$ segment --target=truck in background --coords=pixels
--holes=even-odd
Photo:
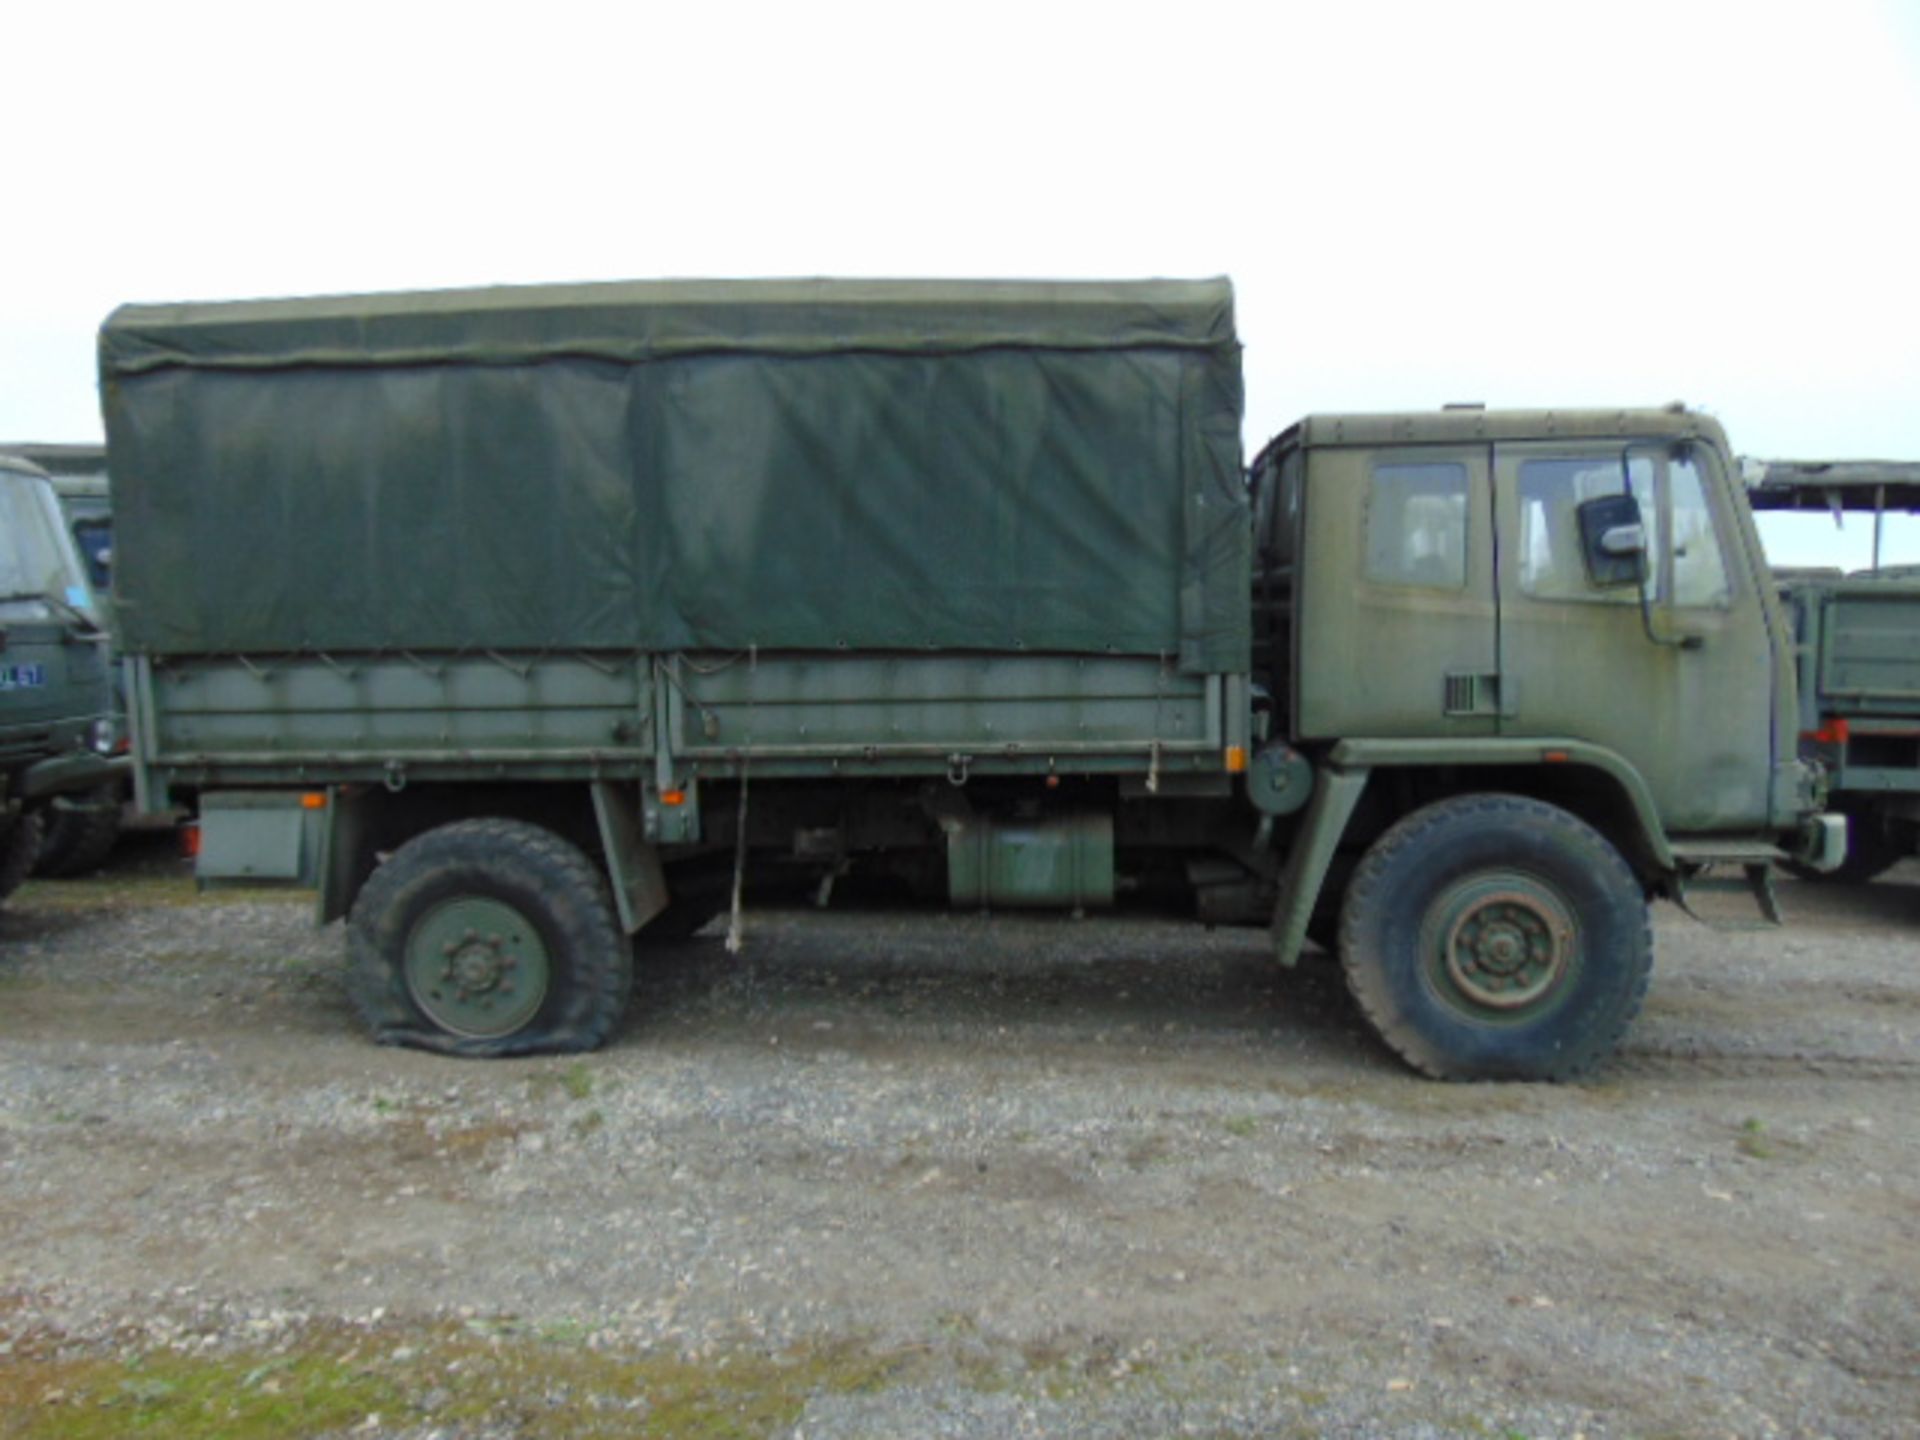
[[[1794,634],[1801,712],[1798,727],[1804,751],[1828,771],[1834,809],[1847,817],[1847,859],[1824,879],[1865,884],[1920,850],[1920,568],[1882,564],[1882,527],[1888,513],[1920,513],[1920,463],[1877,461],[1749,461],[1749,501],[1758,512],[1804,511],[1873,516],[1874,537],[1871,568],[1846,574],[1837,569],[1782,571],[1777,575]]]
[[[703,921],[764,873],[889,878],[905,894],[968,909],[1178,905],[1205,922],[1269,925],[1277,963],[1294,963],[1316,911],[1335,910],[1346,981],[1383,1042],[1431,1077],[1569,1079],[1613,1051],[1643,1000],[1653,955],[1647,903],[1730,865],[1763,890],[1773,862],[1835,863],[1841,836],[1792,740],[1798,708],[1789,638],[1724,434],[1686,409],[1317,416],[1286,430],[1242,470],[1240,356],[1226,281],[1083,284],[810,281],[633,283],[119,309],[102,329],[102,391],[120,527],[115,566],[142,796],[198,802],[201,882],[316,886],[320,920],[347,917],[351,994],[378,1039],[475,1057],[592,1048],[614,1032],[651,944]]]
[[[18,887],[36,862],[52,808],[65,799],[115,784],[128,767],[111,757],[117,734],[112,716],[107,635],[46,471],[25,461],[0,453],[0,899]]]
[[[111,636],[114,629],[111,598],[111,506],[104,445],[47,443],[0,443],[0,450],[39,466],[49,474],[65,521],[87,575],[97,609]],[[99,867],[111,854],[123,827],[132,798],[130,771],[124,769],[111,781],[89,791],[56,797],[47,808],[35,874],[57,878],[87,873]],[[124,697],[119,687],[117,655],[109,652],[109,670],[114,679],[116,730],[124,737]]]

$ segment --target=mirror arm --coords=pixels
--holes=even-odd
[[[1638,587],[1639,610],[1644,631],[1649,641],[1659,646],[1684,650],[1697,649],[1703,645],[1702,636],[1684,634],[1677,637],[1664,637],[1656,633],[1652,618],[1652,607],[1644,575]]]
[[[1658,646],[1683,650],[1700,648],[1703,643],[1702,637],[1695,635],[1682,635],[1678,637],[1663,637],[1656,632],[1652,617],[1652,606],[1648,588],[1650,565],[1643,563],[1637,593],[1643,630],[1650,642]],[[1622,449],[1621,458],[1622,482],[1624,491],[1629,497],[1634,495],[1630,466],[1630,451]],[[1666,530],[1663,525],[1661,534],[1666,535]],[[1647,561],[1657,558],[1649,555]]]

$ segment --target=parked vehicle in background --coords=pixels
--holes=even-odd
[[[64,518],[87,573],[99,614],[112,634],[111,575],[111,506],[104,445],[22,443],[0,446],[4,450],[38,465],[49,474]],[[131,798],[131,772],[123,769],[112,781],[90,791],[57,797],[49,806],[34,873],[55,878],[86,873],[97,868],[112,854]],[[119,689],[117,657],[110,652],[109,669],[113,678],[117,732],[124,734],[124,698]]]
[[[1920,848],[1920,567],[1882,564],[1882,527],[1889,513],[1920,514],[1920,463],[1905,462],[1751,461],[1750,503],[1762,512],[1799,510],[1874,517],[1873,566],[1858,572],[1791,570],[1778,576],[1796,638],[1802,747],[1829,772],[1834,808],[1848,817],[1848,856],[1829,878],[1850,883],[1868,882]]]
[[[1725,438],[1714,421],[1682,409],[1311,417],[1242,468],[1240,355],[1228,283],[812,282],[614,284],[120,309],[102,330],[102,391],[121,529],[115,553],[142,795],[198,800],[203,883],[316,885],[321,919],[347,915],[353,998],[379,1039],[474,1056],[592,1048],[627,1006],[633,953],[730,907],[763,875],[808,876],[820,900],[866,876],[911,896],[971,909],[1180,905],[1204,921],[1270,924],[1278,962],[1294,963],[1316,908],[1336,903],[1346,979],[1384,1042],[1434,1077],[1569,1078],[1609,1055],[1642,1002],[1651,966],[1648,897],[1679,894],[1710,866],[1837,861],[1839,837],[1791,740],[1797,710],[1789,640]]]
[[[111,758],[116,738],[110,696],[107,635],[46,471],[22,460],[0,453],[0,899],[12,892],[32,869],[54,805],[116,783],[127,767]]]

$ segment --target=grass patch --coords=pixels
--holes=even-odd
[[[584,1100],[593,1093],[594,1083],[592,1073],[583,1061],[575,1061],[561,1074],[559,1082],[562,1089],[572,1100]]]
[[[1776,1151],[1768,1137],[1765,1123],[1758,1118],[1750,1117],[1742,1122],[1736,1142],[1736,1148],[1742,1155],[1752,1159],[1763,1160],[1774,1158]]]
[[[557,1090],[572,1101],[583,1101],[591,1097],[596,1087],[593,1072],[584,1061],[576,1060],[562,1070],[541,1072],[528,1081],[530,1093],[537,1099],[543,1092]]]
[[[129,1435],[256,1440],[260,1437],[314,1435],[360,1423],[370,1414],[395,1412],[401,1405],[401,1391],[390,1381],[328,1353],[281,1357],[241,1354],[212,1360],[164,1352],[127,1359],[14,1362],[0,1380],[0,1435],[28,1440],[112,1440]]]
[[[499,1429],[529,1440],[624,1437],[756,1440],[791,1430],[814,1395],[870,1392],[889,1384],[920,1357],[913,1353],[878,1352],[855,1342],[820,1343],[775,1354],[734,1350],[709,1359],[594,1349],[581,1325],[557,1324],[532,1335],[490,1326],[364,1331],[343,1327],[303,1332],[268,1350],[246,1349],[211,1355],[159,1350],[135,1354],[73,1356],[21,1345],[0,1373],[0,1437],[10,1440],[106,1440],[150,1434],[173,1440],[275,1440],[371,1428]]]

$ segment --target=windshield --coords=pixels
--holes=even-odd
[[[70,537],[63,523],[50,485],[43,480],[16,471],[0,470],[0,619],[69,617],[77,609],[90,618],[97,618],[94,599]]]

